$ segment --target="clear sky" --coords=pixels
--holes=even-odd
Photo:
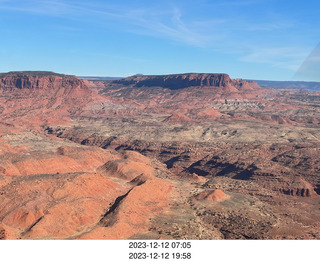
[[[112,1],[92,0],[88,1],[78,0],[0,0],[0,73],[15,70],[47,70],[68,74],[98,76],[126,76],[139,73],[146,74],[166,74],[192,72],[224,72],[235,78],[281,80],[320,80],[319,73],[303,73],[312,53],[316,57],[311,57],[312,63],[309,67],[320,66],[320,53],[318,45],[320,41],[320,0],[141,0],[124,0]]]

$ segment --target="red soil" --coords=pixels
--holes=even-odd
[[[197,199],[200,200],[207,200],[211,201],[218,202],[224,201],[230,199],[230,196],[226,194],[221,190],[220,189],[216,189],[212,191],[209,191],[203,192],[198,195],[197,194]]]

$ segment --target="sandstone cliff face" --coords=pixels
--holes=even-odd
[[[56,92],[60,91],[60,94],[78,96],[84,95],[86,93],[91,93],[89,87],[81,80],[74,76],[64,75],[52,73],[49,72],[45,74],[44,72],[35,73],[25,72],[20,72],[14,73],[0,74],[0,89],[2,93],[22,91],[23,94],[26,91],[36,91],[39,95],[45,91],[46,94],[51,94],[52,92]]]
[[[231,92],[235,92],[243,90],[252,90],[261,88],[257,83],[243,80],[241,79],[232,80],[227,74],[186,73],[188,74],[159,75],[157,76],[134,76],[119,80],[113,81],[113,83],[128,86],[126,85],[131,85],[135,87],[161,87],[168,88],[173,90],[177,89],[181,89],[189,87],[213,87]]]
[[[31,125],[40,127],[45,122],[58,123],[65,123],[70,122],[70,116],[76,114],[82,113],[88,107],[90,103],[100,103],[98,95],[91,90],[84,82],[75,76],[58,74],[50,72],[11,72],[0,74],[0,119],[15,125],[27,126]],[[107,101],[107,98],[102,99]]]

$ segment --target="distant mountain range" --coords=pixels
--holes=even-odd
[[[95,81],[110,81],[123,79],[125,77],[107,77],[91,76],[78,76],[78,78],[86,80]]]
[[[256,82],[263,88],[278,89],[297,89],[315,91],[320,91],[320,82],[315,82],[295,81],[276,81],[258,80],[252,80]]]

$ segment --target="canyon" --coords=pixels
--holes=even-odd
[[[46,72],[11,72],[0,74],[0,239],[320,239],[320,130],[320,92],[288,88],[274,89],[261,88],[256,82],[230,78],[227,74],[192,73],[165,75],[138,75],[120,79],[80,79],[75,76]]]

